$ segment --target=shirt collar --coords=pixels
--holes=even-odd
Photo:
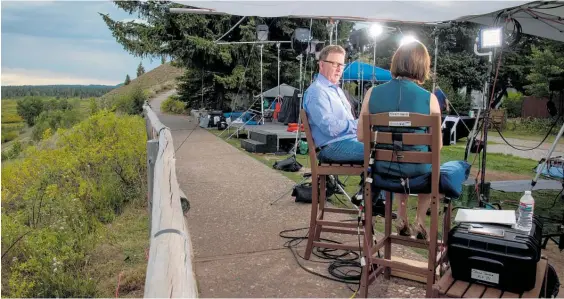
[[[338,85],[334,84],[331,82],[324,76],[320,73],[318,73],[317,76],[317,81],[322,84],[326,86],[332,87],[336,88],[339,87]]]

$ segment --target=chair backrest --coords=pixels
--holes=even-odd
[[[441,133],[441,115],[436,113],[429,115],[406,112],[388,112],[384,113],[362,115],[363,121],[363,129],[364,151],[365,169],[369,168],[370,155],[374,142],[381,144],[388,144],[393,146],[395,139],[401,134],[401,140],[404,145],[422,145],[431,147],[429,152],[409,151],[399,151],[380,149],[375,149],[375,161],[394,161],[394,163],[405,163],[432,164],[432,193],[438,194],[438,190],[440,167],[440,146],[442,138]],[[427,133],[405,133],[379,132],[375,133],[372,128],[375,126],[382,127],[417,127],[428,128]]]
[[[308,119],[307,114],[304,109],[300,109],[300,115],[306,136],[307,143],[308,147],[308,152],[310,160],[310,163],[312,171],[314,171],[314,169],[317,165],[316,146],[313,140],[312,133],[311,135],[311,130]],[[298,130],[300,129],[298,126]]]

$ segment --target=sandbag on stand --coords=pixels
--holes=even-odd
[[[295,172],[299,171],[302,167],[302,165],[298,162],[297,161],[294,156],[292,156],[284,160],[278,161],[273,164],[273,168],[279,170],[291,172]]]

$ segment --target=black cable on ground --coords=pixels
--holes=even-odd
[[[309,229],[309,227],[302,228],[280,231],[279,236],[289,240],[284,243],[284,247],[290,249],[297,263],[302,269],[311,274],[327,279],[347,284],[347,287],[353,292],[359,292],[350,287],[349,284],[359,285],[362,269],[360,264],[358,261],[360,255],[356,252],[348,250],[345,251],[333,249],[319,248],[314,248],[312,254],[321,259],[326,261],[316,261],[310,260],[311,262],[324,263],[329,263],[328,271],[333,277],[325,275],[308,269],[300,263],[298,257],[304,260],[304,257],[300,255],[296,249],[301,242],[308,239],[308,233],[305,237],[287,235],[289,234],[286,233]],[[338,244],[342,244],[342,243],[329,239],[319,238],[323,241]],[[359,249],[360,247],[360,238],[359,240]]]

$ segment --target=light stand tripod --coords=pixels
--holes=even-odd
[[[488,202],[489,198],[485,198],[485,180],[486,168],[487,146],[487,141],[489,121],[490,111],[491,110],[490,103],[490,98],[494,92],[493,88],[491,89],[487,88],[491,75],[493,68],[492,57],[493,59],[493,50],[486,53],[478,53],[478,37],[474,46],[474,51],[476,55],[481,56],[488,56],[488,64],[489,62],[487,77],[485,83],[487,94],[484,100],[484,121],[483,126],[484,134],[482,142],[483,142],[482,155],[482,161],[480,177],[479,200],[479,206],[482,207],[484,206],[483,201]]]

